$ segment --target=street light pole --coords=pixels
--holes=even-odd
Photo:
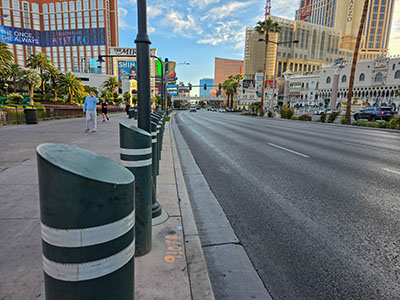
[[[151,110],[150,91],[150,46],[151,42],[147,33],[147,5],[146,0],[137,0],[138,20],[138,33],[135,42],[137,46],[137,65],[138,97],[138,127],[150,133],[151,133],[151,123],[150,114]]]

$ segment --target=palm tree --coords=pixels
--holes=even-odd
[[[57,101],[57,85],[60,78],[62,74],[60,72],[57,68],[52,65],[49,65],[47,69],[45,74],[45,78],[48,78],[51,82],[53,90],[54,100]]]
[[[348,93],[346,111],[346,120],[348,125],[352,124],[351,123],[351,104],[354,81],[355,71],[356,71],[356,67],[361,40],[363,30],[366,16],[368,9],[369,4],[369,0],[365,0],[361,19],[354,52],[353,56],[352,67],[350,76]]]
[[[225,80],[222,86],[228,99],[228,107],[233,107],[233,101],[234,95],[237,95],[237,88],[239,85],[239,81],[243,79],[243,76],[240,74],[236,75],[230,75],[227,80]],[[229,103],[229,98],[231,99],[231,103]]]
[[[114,93],[116,89],[121,87],[122,86],[120,82],[114,76],[110,76],[103,84],[103,87],[110,90],[114,97]]]
[[[13,82],[14,92],[15,94],[17,90],[17,83],[16,85],[17,80],[21,75],[22,69],[19,65],[14,63],[15,64],[11,64],[9,69],[8,72],[8,78],[12,78]]]
[[[9,65],[13,62],[13,59],[14,57],[12,52],[8,49],[8,45],[6,43],[0,42],[0,66]]]
[[[64,91],[69,97],[69,104],[72,104],[72,100],[74,95],[81,93],[84,91],[84,86],[81,80],[77,77],[71,72],[68,72],[64,75],[62,75],[59,81],[59,85],[60,89]]]
[[[277,22],[273,22],[270,18],[266,19],[267,20],[257,22],[257,24],[254,29],[260,34],[264,34],[265,48],[264,56],[263,77],[262,89],[261,100],[261,108],[263,108],[264,97],[265,91],[265,82],[267,61],[268,43],[269,37],[269,33],[279,33],[281,29],[281,28]]]
[[[53,64],[49,59],[46,53],[38,52],[36,53],[31,55],[29,59],[27,61],[27,66],[30,68],[35,69],[39,69],[40,75],[42,81],[41,84],[42,94],[45,95],[45,85],[44,70],[46,70],[49,66]]]
[[[25,86],[28,86],[29,91],[30,95],[30,105],[33,105],[33,91],[34,87],[40,87],[41,81],[40,75],[38,74],[36,70],[28,68],[26,68],[21,72],[20,83]]]

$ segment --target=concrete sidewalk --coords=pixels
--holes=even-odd
[[[45,299],[44,294],[40,230],[37,170],[35,151],[36,143],[66,141],[67,144],[90,150],[119,162],[119,138],[118,125],[120,121],[136,125],[133,119],[128,120],[125,114],[112,115],[109,122],[99,122],[97,134],[83,134],[84,119],[76,119],[44,122],[37,125],[19,125],[0,128],[0,137],[2,142],[13,141],[8,145],[2,145],[2,159],[5,165],[0,175],[0,241],[0,300],[18,300]],[[163,151],[158,180],[157,197],[163,208],[163,215],[153,220],[153,247],[150,253],[142,257],[135,258],[135,299],[214,299],[210,281],[180,165],[170,123],[167,122],[164,139]],[[30,148],[19,156],[13,155],[19,144]],[[8,154],[14,160],[7,165],[6,159]],[[61,131],[64,126],[72,133]],[[6,138],[13,135],[13,139]],[[74,132],[71,128],[77,128]]]

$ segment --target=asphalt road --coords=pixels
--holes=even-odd
[[[177,125],[207,181],[226,214],[250,259],[273,299],[369,299],[400,299],[400,133],[372,129],[275,119],[247,117],[234,114],[201,111],[196,113],[182,112],[176,116]]]

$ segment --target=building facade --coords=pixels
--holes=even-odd
[[[277,46],[270,42],[268,46],[267,60],[266,79],[273,79],[276,60],[277,64],[277,76],[281,77],[283,73],[290,69],[293,72],[313,72],[319,69],[323,65],[333,63],[337,58],[344,57],[350,61],[353,52],[349,50],[340,49],[339,45],[340,41],[340,31],[328,27],[316,25],[301,21],[295,21],[283,18],[271,16],[271,19],[279,24],[281,31],[277,36],[272,38],[279,42],[299,40],[299,43],[288,43]],[[254,76],[254,74],[263,70],[265,43],[257,41],[262,37],[252,28],[246,28],[245,59],[244,70],[246,78]]]
[[[357,97],[370,105],[386,106],[393,105],[399,108],[400,102],[400,96],[396,96],[396,90],[400,90],[400,56],[395,57],[382,57],[372,60],[365,60],[357,63],[353,92],[353,97]],[[322,67],[318,74],[298,74],[289,77],[289,99],[290,103],[303,106],[310,105],[329,107],[332,96],[335,72],[339,77],[337,93],[336,109],[342,102],[347,100],[349,82],[349,78],[351,70],[351,63],[346,63],[342,66],[332,65]],[[314,84],[310,83],[314,80]],[[313,97],[310,93],[313,92]]]
[[[39,52],[46,53],[55,66],[62,72],[98,73],[113,74],[112,61],[108,60],[98,69],[97,55],[108,53],[108,47],[119,45],[118,28],[117,0],[71,0],[67,1],[47,0],[31,0],[27,1],[13,0],[1,0],[0,37],[1,41],[8,43],[10,49],[14,54],[16,63],[24,67],[27,60],[31,54]]]
[[[221,84],[231,75],[235,75],[242,74],[243,76],[244,61],[242,60],[237,60],[227,59],[216,57],[215,58],[214,80],[215,85]]]
[[[341,36],[340,47],[348,50],[354,50],[362,13],[364,2],[363,0],[301,0],[299,9],[296,13],[296,19],[302,20],[315,24],[331,27],[341,32]],[[372,59],[387,54],[394,9],[395,0],[370,0],[362,37],[360,56],[361,59]]]
[[[213,90],[214,90],[214,79],[212,78],[202,78],[204,79],[200,79],[200,97],[210,97],[210,91]],[[204,85],[206,85],[206,89],[204,89]]]

